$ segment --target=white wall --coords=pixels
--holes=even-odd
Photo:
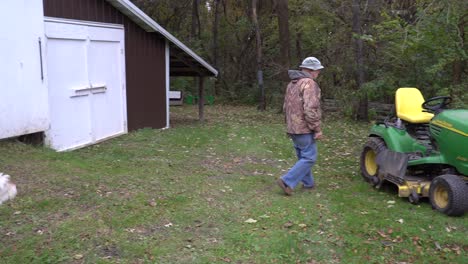
[[[0,7],[1,12],[0,19],[0,139],[46,130],[49,126],[48,109],[48,97],[47,93],[45,65],[42,65],[43,72],[41,75],[41,64],[39,40],[42,44],[42,53],[45,49],[42,0],[0,0]],[[43,57],[42,62],[46,62]]]

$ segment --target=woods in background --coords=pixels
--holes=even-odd
[[[468,107],[467,68],[466,26],[468,22],[468,2],[463,0],[332,0],[326,1],[308,0],[133,0],[134,3],[179,39],[217,68],[220,74],[208,92],[217,96],[217,101],[258,104],[261,110],[264,106],[277,107],[282,103],[286,73],[288,69],[297,67],[305,56],[317,56],[326,67],[319,80],[324,98],[333,98],[343,102],[346,114],[361,119],[368,119],[367,102],[372,100],[391,104],[397,87],[418,87],[427,98],[437,95],[452,95],[456,107]],[[175,88],[189,92],[197,90],[192,79],[178,79],[171,82]]]

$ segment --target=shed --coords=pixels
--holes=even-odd
[[[13,91],[22,81],[22,76],[40,76],[41,80],[37,80],[22,95],[14,94],[3,99],[13,102],[25,100],[26,107],[21,109],[10,105],[13,113],[0,118],[2,131],[12,125],[5,123],[7,119],[17,122],[16,126],[25,128],[40,120],[31,114],[37,110],[29,111],[30,123],[17,121],[16,115],[38,105],[44,108],[41,115],[43,121],[32,129],[26,129],[0,134],[0,138],[4,138],[34,132],[45,131],[47,143],[56,150],[72,149],[90,144],[140,128],[162,128],[169,127],[169,100],[168,96],[170,76],[198,76],[202,85],[205,76],[217,76],[217,71],[205,61],[164,29],[128,0],[18,0],[0,4],[13,11],[11,16],[26,29],[34,25],[41,25],[27,31],[29,45],[17,51],[18,57],[26,50],[35,56],[27,56],[29,62],[25,63],[16,58],[10,58],[20,68],[31,68],[34,73],[24,72],[15,85],[11,83],[9,91]],[[25,37],[19,36],[11,40],[9,45],[13,46]],[[29,10],[35,14],[31,19],[21,20]],[[203,109],[201,104],[199,117],[203,118]],[[40,87],[42,97],[36,97]],[[200,93],[204,90],[201,85]]]
[[[0,1],[0,9],[2,13],[0,19],[0,139],[43,131],[49,127],[48,108],[48,93],[41,62],[41,49],[43,45],[44,33],[42,6],[41,0],[35,1],[17,0],[19,1]]]

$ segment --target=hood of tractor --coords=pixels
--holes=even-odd
[[[468,110],[461,109],[459,110],[446,110],[442,112],[434,117],[431,123],[440,127],[450,130],[455,133],[459,134],[463,136],[468,137]]]
[[[435,116],[431,122],[430,127],[431,135],[437,143],[437,146],[441,156],[443,163],[449,164],[455,167],[458,171],[460,173],[464,175],[468,175],[468,110],[446,110]]]

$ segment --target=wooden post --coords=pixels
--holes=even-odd
[[[199,80],[198,89],[198,93],[199,101],[198,99],[199,109],[199,121],[204,122],[204,83],[203,76],[199,76],[198,78]]]

